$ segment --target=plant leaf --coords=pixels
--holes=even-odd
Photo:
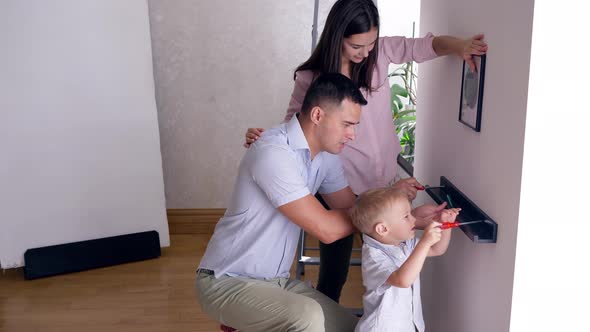
[[[398,84],[393,84],[391,87],[391,92],[392,96],[397,96],[397,95],[408,98],[408,91],[404,88]]]

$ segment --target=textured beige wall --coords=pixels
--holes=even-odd
[[[441,175],[445,175],[498,223],[498,242],[494,244],[474,244],[459,230],[455,230],[448,252],[442,257],[431,259],[422,274],[425,318],[430,330],[440,332],[489,332],[508,331],[509,327],[522,168],[533,11],[533,1],[435,0],[423,0],[421,7],[421,30],[466,37],[483,31],[490,47],[487,59],[481,133],[477,133],[458,121],[462,62],[456,57],[446,57],[420,65],[420,74],[415,175],[424,183],[436,185]]]
[[[149,1],[155,80],[167,204],[167,208],[212,208],[225,207],[229,199],[239,161],[243,154],[243,134],[248,126],[269,127],[282,121],[292,90],[292,77],[294,68],[309,56],[311,45],[311,29],[313,17],[313,1],[306,0],[286,1],[265,0],[247,1],[185,1]],[[322,1],[320,19],[322,23],[333,1]]]

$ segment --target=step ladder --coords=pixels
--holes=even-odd
[[[300,233],[297,250],[297,255],[296,278],[302,280],[305,273],[305,265],[320,265],[319,247],[305,247],[305,231],[301,230]],[[358,317],[361,317],[363,314],[363,308],[348,308],[352,313]],[[361,266],[361,258],[350,258],[349,266]],[[306,256],[306,251],[313,251],[318,252],[318,256]],[[358,248],[353,248],[352,251],[360,252],[362,250]]]

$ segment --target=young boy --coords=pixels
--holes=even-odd
[[[453,222],[461,209],[442,210],[432,223],[426,227],[421,240],[415,239],[415,218],[411,213],[411,206],[406,194],[393,188],[381,188],[368,191],[360,195],[351,212],[351,218],[356,228],[363,233],[362,262],[362,276],[366,292],[363,297],[364,314],[356,327],[355,332],[379,331],[404,332],[423,332],[425,328],[421,309],[419,274],[427,256],[438,256],[444,254],[450,241],[451,229],[441,230],[439,222]]]

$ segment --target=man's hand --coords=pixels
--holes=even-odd
[[[425,204],[420,206],[413,209],[412,213],[416,219],[415,225],[416,228],[421,230],[425,228],[433,221],[440,221],[440,218],[436,218],[440,216],[440,214],[445,208],[448,203],[444,202],[439,205]]]
[[[440,212],[440,216],[438,219],[434,219],[440,222],[453,222],[457,219],[456,218],[461,210],[461,208],[455,208],[451,209],[447,209]]]
[[[418,182],[415,178],[411,177],[407,178],[399,180],[399,181],[392,185],[392,187],[401,191],[407,195],[409,200],[411,201],[415,199],[418,188],[423,188],[424,186]]]

